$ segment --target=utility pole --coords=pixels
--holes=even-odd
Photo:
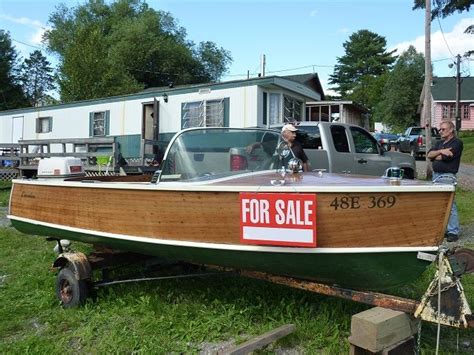
[[[461,123],[462,123],[460,115],[460,106],[461,84],[460,65],[461,57],[459,53],[456,57],[456,71],[457,69],[456,78],[456,97],[455,112],[455,116],[456,124],[455,122],[456,130],[458,133],[461,129]]]
[[[431,55],[431,47],[430,43],[431,29],[431,0],[425,0],[425,71],[424,94],[423,109],[426,134],[426,143],[425,145],[427,153],[431,148],[431,86],[432,78]],[[426,159],[426,175],[428,180],[431,180],[432,176],[432,168],[431,161],[427,158]]]
[[[261,60],[260,64],[261,68],[260,72],[262,77],[265,77],[266,63],[266,58],[265,54],[262,54],[261,56]]]

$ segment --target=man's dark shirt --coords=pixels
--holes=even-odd
[[[436,151],[442,149],[450,148],[453,153],[453,157],[448,157],[442,154],[442,160],[432,160],[433,171],[437,173],[450,173],[455,174],[459,171],[460,160],[463,149],[463,142],[455,137],[447,142],[441,141],[437,143],[435,147],[430,150]]]
[[[295,157],[301,160],[302,160],[303,163],[307,163],[308,159],[308,158],[299,142],[295,140],[292,145],[291,148],[292,151]]]

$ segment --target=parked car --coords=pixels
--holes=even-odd
[[[405,153],[410,153],[415,159],[424,156],[426,153],[426,129],[423,127],[409,127],[402,136],[399,137],[397,144],[399,151]],[[433,127],[431,130],[431,147],[435,146],[441,139],[440,135],[437,129]]]
[[[309,159],[311,169],[325,169],[327,172],[382,176],[388,167],[400,167],[404,172],[404,176],[412,179],[416,177],[416,167],[414,158],[402,153],[387,151],[380,144],[368,131],[361,127],[355,125],[331,122],[301,122],[298,127],[296,139],[300,141]],[[282,129],[280,125],[273,128]]]
[[[376,132],[373,135],[374,137],[387,151],[396,146],[399,136],[395,134],[390,133],[386,133]]]

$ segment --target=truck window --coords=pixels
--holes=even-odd
[[[318,126],[302,126],[304,127],[299,126],[298,128],[297,135],[296,139],[302,144],[303,149],[322,149],[322,144],[320,131]]]
[[[331,134],[334,144],[334,146],[337,152],[349,152],[349,145],[347,137],[345,128],[343,126],[335,125],[330,126]]]
[[[350,127],[351,134],[353,139],[356,153],[378,154],[378,149],[377,144],[374,138],[367,132],[357,127]]]

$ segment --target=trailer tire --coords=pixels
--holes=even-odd
[[[70,268],[66,267],[60,270],[57,276],[56,283],[56,292],[57,296],[60,301],[63,308],[72,308],[77,307],[83,304],[88,296],[89,286],[87,280],[77,280],[73,272]]]

